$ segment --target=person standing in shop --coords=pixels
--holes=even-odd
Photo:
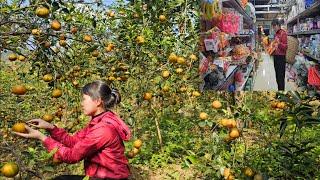
[[[281,29],[281,21],[278,19],[274,19],[272,22],[272,27],[275,33],[275,43],[277,44],[277,48],[275,48],[275,50],[272,54],[274,57],[274,66],[276,75],[276,79],[278,87],[278,91],[283,91],[285,88],[285,74],[286,64],[286,60],[287,42],[287,33],[285,30]]]

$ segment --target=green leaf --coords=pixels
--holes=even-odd
[[[287,126],[287,121],[286,120],[282,120],[280,123],[280,139],[282,137],[284,133]]]
[[[99,46],[100,45],[94,45],[92,46],[86,50],[86,53],[90,53],[97,49]]]
[[[206,122],[202,121],[204,122],[199,122],[198,125],[203,128],[204,127],[206,126]]]

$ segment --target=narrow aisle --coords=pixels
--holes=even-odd
[[[255,80],[255,85],[254,83],[253,91],[259,91],[272,90],[276,91],[277,89],[277,85],[275,75],[273,60],[268,54],[264,53],[261,54],[263,62],[260,62],[257,72]]]
[[[263,60],[259,65],[256,76],[255,83],[253,89],[253,91],[264,91],[266,90],[277,91],[277,86],[275,74],[273,58],[269,55],[265,53],[262,53],[262,60]],[[287,77],[288,71],[286,67],[285,89],[287,91],[296,91],[297,89],[297,87],[295,83],[293,82],[288,82]]]

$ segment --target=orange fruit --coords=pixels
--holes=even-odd
[[[41,31],[37,29],[32,29],[31,33],[33,34],[31,35],[40,35],[41,33]]]
[[[44,47],[49,48],[51,45],[51,43],[47,41],[43,44]]]
[[[197,97],[201,96],[201,93],[197,91],[193,91],[192,94],[193,96]]]
[[[49,82],[53,80],[53,76],[51,74],[47,74],[43,76],[43,80],[46,82]]]
[[[224,168],[223,176],[226,178],[230,176],[231,174],[231,172],[230,168]]]
[[[160,15],[159,18],[160,21],[162,22],[166,21],[166,16],[164,15]]]
[[[23,85],[16,85],[14,86],[13,86],[11,91],[13,94],[20,95],[24,95],[27,91],[26,87]]]
[[[179,74],[183,73],[183,69],[181,68],[177,68],[176,71],[177,74]]]
[[[170,89],[170,87],[166,85],[161,89],[165,92],[168,92]]]
[[[217,100],[216,100],[212,102],[212,107],[215,109],[220,109],[222,106],[221,102]]]
[[[8,58],[10,61],[14,61],[18,58],[16,54],[10,54]]]
[[[230,137],[234,139],[239,137],[240,135],[240,133],[238,129],[236,128],[232,128],[229,134]]]
[[[254,173],[252,169],[248,167],[245,167],[244,170],[244,174],[249,177],[255,176],[254,175]]]
[[[142,141],[139,139],[138,139],[134,141],[133,146],[138,149],[142,146]]]
[[[64,34],[60,34],[59,39],[62,40],[66,40],[66,35]]]
[[[65,47],[67,44],[66,40],[60,40],[59,43],[60,46]]]
[[[208,118],[208,114],[204,112],[202,112],[199,114],[199,118],[202,120],[206,120]]]
[[[25,127],[26,124],[24,123],[15,123],[12,127],[12,131],[22,133],[27,133],[27,131]]]
[[[116,14],[112,11],[111,10],[108,14],[109,17],[114,17],[115,15]]]
[[[42,119],[48,122],[51,122],[53,119],[54,118],[53,115],[49,114],[44,114],[46,115],[43,115]]]
[[[2,166],[1,171],[2,174],[6,177],[11,178],[15,177],[18,173],[19,171],[19,167],[16,163],[12,162],[9,162]]]
[[[263,180],[264,179],[262,175],[261,174],[257,174],[254,176],[254,180]]]
[[[44,7],[38,7],[36,10],[36,15],[39,17],[46,18],[49,16],[49,12],[50,13],[48,8]]]
[[[140,35],[141,36],[137,36],[136,41],[138,44],[143,44],[145,41],[144,37]]]
[[[186,63],[185,58],[182,57],[178,57],[177,59],[177,63],[182,65]]]
[[[24,61],[26,59],[25,56],[21,55],[19,55],[18,58],[19,61]]]
[[[77,33],[78,29],[76,27],[72,27],[70,31],[73,35],[74,34]]]
[[[57,20],[53,20],[51,23],[51,28],[56,31],[62,30],[61,29],[61,25],[59,21]]]
[[[192,54],[189,56],[189,57],[191,61],[196,61],[198,59],[196,55]]]
[[[99,55],[99,51],[98,50],[94,50],[92,53],[93,58],[94,57],[98,57]]]
[[[57,98],[61,97],[62,95],[62,91],[59,89],[54,89],[52,93],[52,97]]]
[[[152,94],[148,92],[144,94],[144,100],[148,100],[148,101],[152,99]]]
[[[285,103],[284,102],[281,102],[277,103],[277,108],[282,109],[286,108],[285,107]]]
[[[174,63],[176,63],[178,58],[178,56],[173,53],[170,54],[168,60],[169,58],[169,62]]]
[[[276,102],[272,102],[271,105],[272,108],[277,108],[277,104],[279,103]]]
[[[135,156],[133,151],[129,151],[127,155],[129,159],[130,157],[130,159],[133,158]]]
[[[84,41],[89,42],[91,42],[93,40],[91,36],[92,35],[84,35]]]
[[[139,153],[139,149],[135,148],[133,148],[133,151],[132,149],[134,156],[138,154]]]
[[[162,77],[164,78],[168,78],[170,76],[170,72],[167,70],[166,70],[162,72]]]

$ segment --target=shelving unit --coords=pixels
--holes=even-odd
[[[238,86],[240,87],[236,89],[239,91],[243,90],[250,76],[250,75],[254,68],[255,64],[255,60],[254,60],[247,66],[250,68],[248,68],[246,73],[244,82],[240,85],[242,86]]]
[[[304,31],[302,32],[288,33],[289,36],[292,36],[305,35],[320,34],[320,29],[316,29],[318,30]]]
[[[299,24],[301,19],[303,19],[320,14],[320,0],[316,0],[316,2],[309,8],[300,13],[296,16],[288,20],[287,23],[288,29],[291,28],[295,24]],[[301,36],[308,36],[316,34],[320,34],[320,29],[314,29],[316,30],[305,31],[290,33],[287,34],[291,36],[295,36],[298,38]],[[302,50],[300,50],[301,53],[308,57],[312,59],[317,63],[320,63],[320,60],[312,55]]]
[[[233,8],[237,10],[241,15],[243,15],[244,22],[248,24],[250,26],[252,26],[254,24],[252,18],[246,13],[244,9],[241,5],[237,0],[223,0],[222,2],[224,7]]]
[[[287,21],[287,24],[295,24],[293,23],[299,22],[299,19],[310,16],[311,15],[319,11],[320,7],[320,1],[317,1],[312,7],[307,9],[299,14],[293,18]]]
[[[236,0],[222,0],[222,7],[225,8],[231,8],[238,12],[241,16],[243,18],[243,22],[242,26],[244,26],[244,29],[253,29],[254,23],[253,19],[247,14],[245,10],[241,5],[240,1]],[[227,90],[232,86],[230,85],[235,85],[234,75],[238,72],[240,65],[236,64],[228,63],[228,67],[227,71],[224,72],[226,78],[222,81],[223,82],[219,81],[219,85],[214,87],[214,90]],[[254,38],[254,34],[250,31],[248,34],[245,32],[241,34],[236,34],[226,33],[229,34],[229,41],[233,44],[241,44],[241,43],[245,44],[249,43],[247,41],[253,42],[252,36]],[[208,21],[204,20],[203,19],[205,26],[204,30],[209,30],[210,29],[215,25],[206,22]],[[244,60],[244,64],[240,64],[243,65],[250,66],[250,71],[247,76],[248,79],[250,74],[251,73],[253,69],[252,64],[247,65]],[[210,51],[206,51],[208,56],[209,55],[214,57],[212,58],[216,58],[217,55]],[[210,35],[211,34],[207,32],[201,32],[200,35],[204,35],[206,37],[205,35]],[[228,48],[227,48],[223,50],[224,52],[231,56],[229,53]],[[241,41],[237,41],[237,37],[239,40]],[[231,50],[234,47],[230,47]],[[201,86],[204,87],[204,85]]]

